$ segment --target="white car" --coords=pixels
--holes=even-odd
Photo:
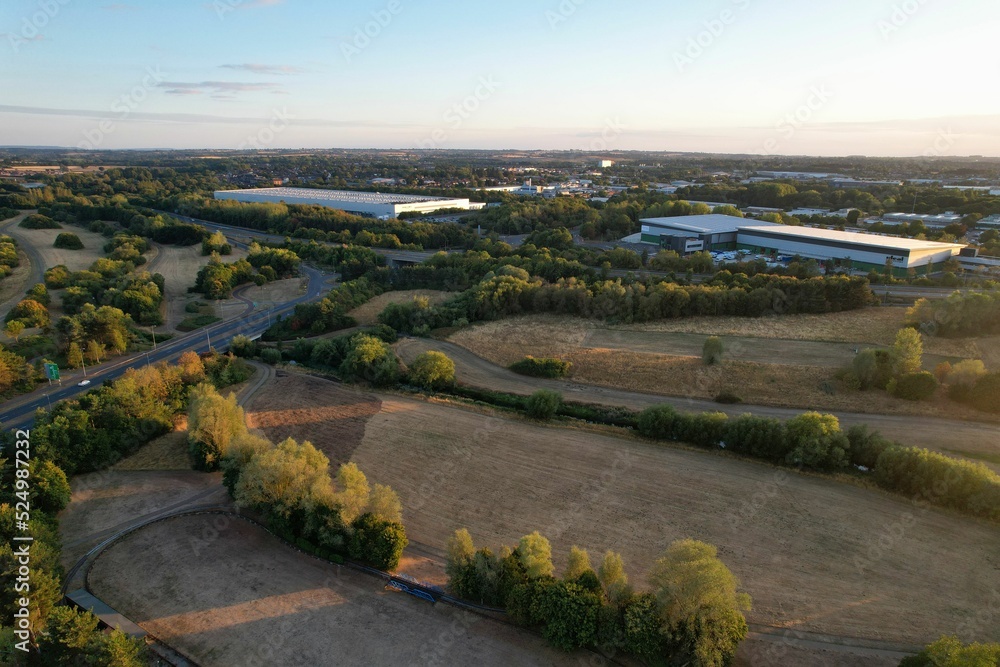
[[[92,382],[88,379],[78,382],[78,386],[83,387],[88,386]]]

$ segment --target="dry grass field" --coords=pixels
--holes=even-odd
[[[66,265],[70,271],[78,271],[88,268],[94,261],[105,256],[103,249],[108,239],[99,234],[91,232],[74,225],[63,225],[63,229],[41,230],[33,230],[17,227],[10,230],[22,241],[36,248],[43,261],[45,269],[60,265]],[[66,232],[73,233],[79,237],[84,244],[84,248],[80,250],[70,250],[53,248],[53,244],[58,234]]]
[[[202,299],[201,295],[188,293],[188,289],[195,284],[198,271],[208,263],[209,258],[201,255],[201,244],[187,247],[169,246],[159,246],[157,256],[144,268],[154,273],[159,273],[164,276],[165,283],[164,308],[165,323],[160,329],[168,332],[190,315],[183,310],[187,304]],[[246,252],[235,248],[233,254],[226,257],[224,261],[234,261],[246,256]]]
[[[674,540],[688,536],[712,542],[755,599],[751,622],[834,634],[919,643],[930,641],[987,605],[991,591],[983,582],[997,581],[1000,568],[1000,531],[993,525],[914,506],[902,500],[828,479],[805,476],[723,456],[672,448],[590,431],[540,426],[445,405],[383,395],[380,413],[367,419],[363,440],[351,456],[373,481],[389,484],[400,494],[412,552],[442,560],[445,541],[455,528],[468,527],[479,544],[496,547],[538,528],[552,540],[557,564],[561,566],[571,545],[583,545],[597,555],[610,548],[623,553],[633,582],[641,586],[652,561]],[[357,401],[357,392],[334,385],[322,396],[314,389],[316,380],[289,375],[288,381],[257,396],[264,406],[280,400],[300,381],[298,414],[283,432],[298,438],[308,438],[328,452],[344,446],[328,404],[336,392],[345,391],[342,402]],[[986,628],[980,640],[1000,640],[999,628]]]
[[[94,592],[111,606],[206,667],[234,667],[345,665],[433,664],[498,666],[578,664],[587,654],[563,654],[546,646],[542,638],[442,605],[432,605],[402,593],[387,591],[379,579],[347,570],[295,552],[259,528],[235,518],[226,522],[214,540],[204,540],[205,534],[213,534],[221,517],[198,516],[173,519],[150,526],[111,547],[95,564],[91,579]]]
[[[377,324],[377,317],[389,304],[403,304],[408,303],[419,297],[426,297],[432,305],[442,303],[455,294],[449,292],[430,290],[405,290],[388,292],[377,297],[348,313],[352,317],[361,325],[368,325]]]
[[[186,419],[176,430],[150,442],[134,454],[115,465],[113,469],[117,471],[154,471],[191,470],[191,463],[188,456],[188,446],[186,424]]]
[[[556,357],[573,363],[571,378],[577,382],[641,392],[712,400],[722,390],[733,391],[749,404],[881,414],[933,416],[989,420],[989,416],[950,402],[942,393],[933,400],[916,403],[895,398],[884,392],[856,392],[845,389],[835,376],[839,369],[847,365],[854,354],[852,343],[808,341],[786,323],[773,332],[783,335],[752,338],[745,334],[764,332],[755,328],[760,321],[736,318],[719,318],[717,332],[724,336],[743,336],[727,340],[729,352],[722,367],[704,367],[699,356],[704,339],[690,332],[659,332],[649,327],[609,328],[599,323],[572,317],[532,316],[479,324],[452,334],[448,340],[495,364],[505,367],[529,354],[538,357]],[[691,324],[691,329],[703,328],[688,320],[654,325],[659,326]],[[812,320],[805,320],[805,330],[821,335]],[[949,345],[986,343],[982,341],[943,341]],[[931,368],[941,358],[927,354],[926,362]],[[872,314],[899,309],[872,309]],[[786,317],[767,321],[782,323]],[[869,337],[871,344],[884,344]],[[895,328],[887,342],[893,342]]]

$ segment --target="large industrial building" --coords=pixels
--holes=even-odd
[[[215,191],[216,200],[229,200],[247,203],[279,203],[303,205],[318,205],[360,215],[385,219],[397,218],[404,213],[415,213],[426,214],[449,209],[472,210],[483,208],[484,204],[471,203],[469,199],[460,199],[372,192],[345,191],[301,188],[280,187],[258,189]]]
[[[945,262],[959,255],[964,246],[960,244],[944,243],[863,233],[781,225],[723,215],[707,215],[648,219],[641,220],[641,240],[675,250],[682,254],[704,250],[747,250],[753,253],[774,256],[798,256],[859,270],[884,270],[889,263],[897,274],[904,275],[908,269],[925,268],[929,266],[932,271],[940,270]]]

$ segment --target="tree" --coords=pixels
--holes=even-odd
[[[26,327],[47,327],[50,323],[50,316],[48,311],[44,305],[32,299],[24,299],[17,304],[8,314],[6,318],[7,323],[13,320],[20,320],[24,323]]]
[[[384,521],[371,514],[364,514],[352,523],[353,531],[349,539],[348,548],[350,557],[361,560],[381,570],[391,571],[397,568],[403,551],[408,543],[403,526],[398,523]]]
[[[90,361],[93,365],[98,363],[105,357],[105,350],[104,345],[94,340],[88,340],[87,347],[85,355],[88,361]]]
[[[188,436],[191,454],[198,469],[209,471],[217,471],[233,440],[246,434],[247,430],[244,410],[239,404],[234,393],[224,398],[211,384],[203,383],[192,389],[190,403],[188,425]]]
[[[95,635],[88,650],[91,664],[107,667],[144,667],[148,666],[147,649],[142,640],[131,637],[116,629],[107,635],[101,634]]]
[[[995,643],[987,644],[974,643],[966,646],[956,636],[945,636],[928,646],[922,652],[915,656],[905,658],[900,663],[900,667],[992,667],[1000,664],[1000,644]]]
[[[384,521],[398,523],[402,523],[402,511],[400,499],[396,493],[391,487],[379,484],[375,484],[369,500],[368,508],[368,512],[380,519]]]
[[[389,346],[378,338],[363,334],[359,334],[351,340],[351,347],[339,369],[340,375],[347,380],[368,382],[376,386],[389,386],[395,383],[399,373],[398,360]]]
[[[6,325],[5,330],[6,336],[13,338],[17,343],[20,335],[26,328],[24,322],[17,320],[11,320]]]
[[[923,349],[921,333],[911,328],[905,328],[898,331],[892,350],[896,375],[902,375],[916,373],[921,370]]]
[[[557,392],[550,390],[543,389],[537,391],[527,398],[525,405],[525,411],[529,417],[540,420],[548,420],[553,418],[557,413],[562,403],[562,396]]]
[[[67,352],[67,363],[69,367],[74,369],[79,368],[83,365],[84,359],[82,349],[76,341],[70,343]]]
[[[717,557],[716,547],[697,541],[688,539],[673,543],[662,557],[656,561],[648,577],[656,600],[663,631],[678,663],[688,662],[709,667],[722,667],[731,663],[740,642],[747,636],[748,630],[743,612],[750,610],[750,597],[738,591],[739,581]]]
[[[69,504],[71,497],[71,488],[65,472],[53,462],[36,458],[31,460],[32,498],[32,505],[45,512],[54,516]]]
[[[99,619],[89,611],[80,611],[70,606],[57,606],[51,611],[46,620],[45,633],[39,633],[37,642],[40,655],[44,656],[47,665],[70,665],[82,664],[95,637],[100,634],[97,630]]]
[[[849,448],[849,442],[846,435],[841,431],[838,418],[830,414],[825,415],[815,412],[807,412],[786,421],[786,430],[789,446],[789,452],[786,456],[785,462],[790,465],[800,466],[822,470],[831,470],[844,467],[848,464],[847,452]]]
[[[463,575],[466,569],[472,562],[475,552],[473,540],[467,529],[463,528],[457,530],[447,541],[447,552],[446,571],[450,580],[454,581]]]
[[[419,355],[414,361],[409,370],[409,379],[410,383],[423,388],[431,390],[441,389],[453,385],[455,381],[455,363],[443,353],[435,351],[429,351]]]
[[[564,575],[564,579],[571,582],[576,581],[582,575],[593,570],[589,557],[588,552],[574,545],[571,547]]]
[[[205,367],[199,355],[193,351],[185,351],[178,360],[178,365],[181,369],[182,379],[186,384],[194,384],[201,381],[205,378]]]
[[[80,238],[74,233],[65,232],[59,234],[56,238],[53,245],[55,248],[75,250],[79,250],[84,248],[84,245]]]
[[[625,573],[623,560],[620,554],[611,551],[607,551],[598,570],[598,577],[606,598],[613,604],[617,604],[629,595],[627,574]]]
[[[521,538],[516,551],[518,558],[524,567],[528,577],[534,579],[553,576],[554,568],[551,556],[551,546],[548,540],[537,531]]]
[[[335,500],[339,506],[342,520],[346,524],[350,524],[367,511],[370,500],[370,488],[366,477],[354,462],[350,462],[341,466],[337,473],[335,486],[337,490]]]
[[[543,588],[533,605],[538,616],[544,619],[545,625],[543,634],[550,643],[561,650],[570,651],[593,644],[597,637],[597,620],[601,604],[600,600],[595,594],[572,582],[563,581]]]
[[[979,379],[987,374],[987,370],[983,362],[980,360],[967,359],[956,363],[951,368],[946,377],[946,382],[950,385],[955,385],[972,388]]]
[[[719,364],[723,361],[724,347],[722,340],[716,336],[707,338],[703,346],[703,363],[709,366]]]

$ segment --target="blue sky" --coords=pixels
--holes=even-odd
[[[993,46],[1000,29],[1000,4],[992,0],[842,0],[838,2],[759,0],[664,1],[556,0],[473,3],[453,1],[178,0],[120,3],[80,0],[4,0],[0,14],[0,144],[82,146],[103,148],[370,147],[511,148],[582,149],[597,153],[621,149],[840,155],[1000,154],[1000,53]]]

